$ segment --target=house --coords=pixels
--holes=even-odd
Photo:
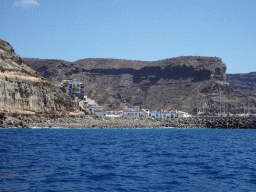
[[[98,105],[96,101],[91,99],[86,96],[84,96],[84,107],[89,109],[91,114],[93,115],[102,116],[106,116],[106,112],[103,109],[103,107]]]
[[[155,112],[157,111],[153,112],[150,111],[148,115],[149,118],[162,118],[161,112]]]
[[[176,114],[178,118],[185,118],[190,117],[192,116],[188,114],[188,113],[180,111],[177,111]]]
[[[83,99],[84,95],[84,84],[79,81],[75,79],[71,80],[73,79],[69,79],[65,80],[62,80],[61,86],[65,87],[67,93],[71,94],[79,98],[79,99]]]
[[[98,105],[96,101],[89,98],[90,97],[84,96],[84,102],[88,104],[86,105]]]
[[[91,107],[91,111],[93,115],[102,116],[106,116],[106,112],[104,111],[102,106],[100,106],[92,105]]]
[[[156,111],[158,112],[154,111],[155,112],[148,111],[148,113],[147,117],[152,118],[177,118],[190,117],[190,115],[188,113],[180,111],[168,111],[170,112],[165,111],[161,110],[163,111]]]
[[[149,111],[148,113],[148,117],[153,118],[176,118],[176,116],[175,112],[167,112],[165,111],[161,112],[159,111],[155,112],[157,111],[153,112]]]
[[[123,110],[123,117],[140,117],[140,111],[138,107],[136,107],[133,109],[134,108],[129,108],[125,107]]]
[[[166,112],[162,114],[162,118],[176,118],[176,113],[172,112]]]
[[[140,109],[140,117],[148,117],[149,113],[149,110],[147,109]]]

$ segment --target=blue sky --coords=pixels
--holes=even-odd
[[[70,61],[74,61],[85,58],[112,58],[151,61],[180,56],[219,56],[227,66],[227,73],[244,73],[256,71],[256,20],[256,0],[135,0],[15,0],[0,0],[0,38],[10,43],[21,57],[51,59],[60,59]]]

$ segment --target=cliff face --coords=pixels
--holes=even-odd
[[[3,112],[31,113],[38,112],[48,112],[52,113],[65,111],[73,108],[71,98],[54,85],[46,80],[37,72],[28,67],[23,59],[14,53],[14,49],[6,42],[0,39],[0,111]]]
[[[245,102],[240,99],[247,98],[246,94],[241,92],[237,92],[233,95],[234,99],[230,98],[229,92],[236,92],[229,83],[226,83],[226,65],[217,57],[197,57],[187,56],[167,59],[153,62],[113,59],[85,59],[74,62],[69,62],[58,60],[24,59],[29,66],[39,72],[50,81],[55,83],[59,82],[63,79],[70,78],[75,78],[83,82],[85,86],[85,94],[96,100],[108,110],[121,109],[126,105],[130,107],[137,106],[153,110],[164,109],[170,110],[173,109],[179,109],[191,112],[198,110],[196,109],[207,111],[218,111],[220,107],[219,90],[222,89],[222,98],[228,103],[229,109],[235,108],[236,102],[240,103]],[[253,98],[250,98],[253,103]]]
[[[252,94],[256,95],[256,72],[250,72],[252,73],[238,74],[227,74],[227,82],[228,82],[236,89]]]
[[[28,58],[24,58],[28,66],[41,73],[44,77],[53,82],[57,82],[64,78],[73,76],[88,72],[92,74],[111,75],[116,75],[129,74],[133,75],[136,80],[150,76],[155,76],[159,78],[165,77],[165,79],[178,79],[183,78],[183,79],[191,77],[194,81],[215,79],[214,80],[226,81],[226,65],[222,62],[220,58],[216,57],[196,57],[188,56],[186,57],[179,57],[156,61],[149,62],[147,61],[125,60],[119,59],[85,59],[79,60],[73,63],[61,60],[40,59]]]

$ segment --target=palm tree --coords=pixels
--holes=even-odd
[[[79,87],[78,89],[75,85],[73,88],[72,86],[72,90],[75,92],[79,91]]]
[[[66,81],[62,83],[64,84],[63,85],[66,87],[70,84],[68,83],[70,82]]]

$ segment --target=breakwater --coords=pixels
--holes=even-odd
[[[69,128],[160,128],[164,127],[183,128],[210,128],[233,129],[256,129],[256,117],[249,118],[233,117],[213,118],[189,118],[159,119],[143,118],[145,117],[137,118],[111,117],[102,117],[82,115],[67,115],[63,116],[59,115],[33,116],[29,116],[19,115],[14,117],[12,116],[2,116],[0,120],[0,128],[10,128],[14,127],[23,128],[31,128],[35,127],[44,128],[48,127]]]

